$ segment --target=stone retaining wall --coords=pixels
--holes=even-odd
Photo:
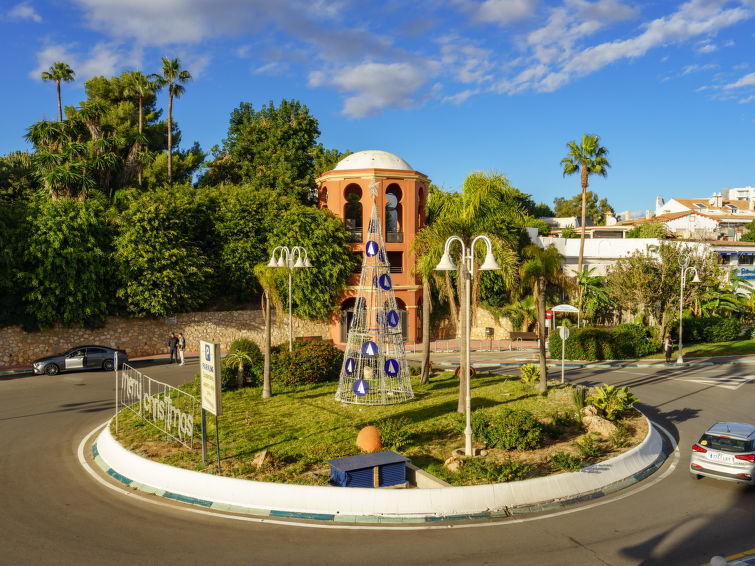
[[[199,351],[199,340],[204,339],[219,342],[224,352],[233,340],[240,337],[249,337],[261,346],[264,338],[264,320],[260,309],[239,311],[185,313],[164,319],[133,319],[110,317],[103,328],[93,329],[56,327],[43,332],[25,332],[18,326],[0,328],[0,366],[18,366],[27,365],[36,358],[64,351],[77,345],[94,344],[125,349],[131,358],[169,352],[167,344],[170,332],[183,332],[187,342],[187,353]],[[293,336],[318,336],[327,340],[330,336],[327,323],[293,318]],[[288,340],[287,313],[283,315],[280,325],[273,309],[272,343],[277,344]]]

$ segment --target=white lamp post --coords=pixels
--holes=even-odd
[[[289,308],[289,351],[292,351],[293,337],[292,314],[292,274],[294,268],[311,268],[312,265],[308,258],[307,252],[305,248],[299,246],[295,246],[290,249],[285,246],[277,246],[272,252],[270,261],[266,266],[271,268],[278,267],[286,267],[289,269],[288,286]],[[276,261],[276,252],[280,253]]]
[[[470,328],[471,324],[470,309],[471,282],[474,275],[474,246],[480,239],[486,244],[487,252],[483,263],[478,269],[483,270],[501,270],[492,253],[492,244],[488,237],[481,235],[473,239],[468,250],[463,240],[457,236],[450,236],[445,243],[444,253],[439,263],[434,269],[454,272],[457,268],[450,256],[450,247],[453,241],[458,241],[461,246],[462,277],[464,281],[464,305],[463,320],[467,323],[463,334],[462,355],[462,375],[466,381],[465,402],[466,421],[465,436],[465,456],[474,456],[472,445],[471,409],[471,392],[469,364],[470,350]]]
[[[680,300],[679,321],[679,339],[678,348],[677,365],[680,365],[684,363],[682,351],[683,346],[682,333],[683,305],[684,290],[686,281],[687,273],[690,271],[694,271],[694,277],[691,283],[699,283],[700,281],[696,267],[689,266],[691,253],[688,249],[681,255],[678,260],[681,271]]]

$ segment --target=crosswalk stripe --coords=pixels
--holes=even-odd
[[[731,390],[736,390],[745,384],[751,382],[755,377],[755,376],[732,376],[730,377],[725,377],[708,379],[700,378],[675,378],[678,380],[695,383],[705,384],[728,389]]]

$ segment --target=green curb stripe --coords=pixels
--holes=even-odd
[[[271,510],[269,515],[270,517],[302,519],[324,521],[333,521],[336,515],[330,514],[308,513],[303,512],[287,511]]]
[[[171,492],[165,491],[162,496],[166,498],[190,504],[203,506],[204,507],[211,507],[213,503],[212,501],[204,500]]]

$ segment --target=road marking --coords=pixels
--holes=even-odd
[[[711,385],[731,390],[736,390],[755,379],[755,376],[728,376],[730,377],[711,378],[707,379],[703,378],[688,378],[680,377],[671,379],[682,381]]]
[[[673,449],[667,460],[671,461],[667,470],[651,480],[640,484],[634,489],[628,488],[616,496],[608,496],[591,504],[537,516],[482,523],[464,524],[383,526],[363,525],[324,524],[292,522],[230,514],[168,503],[160,499],[146,498],[137,491],[129,490],[120,484],[113,484],[102,478],[87,461],[85,455],[85,447],[93,436],[111,421],[109,420],[91,431],[78,445],[78,458],[81,465],[97,482],[112,490],[128,497],[136,497],[138,501],[168,508],[175,511],[177,507],[184,511],[215,518],[221,518],[256,523],[267,523],[291,527],[330,529],[369,530],[431,530],[477,528],[491,528],[552,518],[592,509],[604,505],[617,502],[652,487],[672,474],[677,468],[680,458],[680,452],[677,444],[672,435],[658,423],[650,422],[654,426],[666,436]]]

